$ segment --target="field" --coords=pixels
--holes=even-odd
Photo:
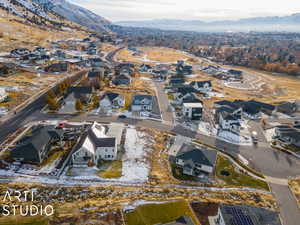
[[[198,224],[198,222],[191,210],[189,206],[187,201],[181,200],[183,201],[174,202],[159,204],[148,204],[139,206],[132,212],[125,214],[125,220],[127,225],[147,225],[162,224],[174,221],[175,220],[182,216],[188,216],[192,218],[195,224]]]
[[[230,161],[224,157],[220,156],[218,156],[216,168],[216,177],[221,180],[227,185],[232,186],[241,186],[260,189],[269,190],[268,184],[264,181],[253,178],[252,177],[242,173],[238,172]],[[225,171],[229,173],[229,175],[222,175],[220,172]]]
[[[29,72],[26,72],[22,71],[24,72],[19,72],[6,78],[0,78],[0,86],[10,87],[19,89],[17,90],[12,92],[8,92],[9,97],[7,102],[0,103],[0,106],[4,106],[11,110],[13,108],[23,102],[30,97],[35,95],[39,92],[48,87],[62,77],[60,76],[62,75],[44,75],[38,76],[37,74]]]
[[[289,185],[291,190],[296,198],[299,206],[300,208],[300,179],[295,179],[297,180],[293,180],[289,181]]]
[[[133,56],[131,50],[130,52],[127,48],[122,50],[115,56],[117,60],[123,61],[127,61],[140,64],[145,63],[149,64],[162,63],[175,63],[179,60],[187,60],[191,62],[197,61],[199,60],[194,57],[192,57],[183,52],[168,48],[158,47],[139,47],[141,48],[136,48],[142,52],[143,53],[139,56]]]

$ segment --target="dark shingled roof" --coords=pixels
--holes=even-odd
[[[105,98],[106,97],[108,97],[109,100],[112,101],[118,97],[119,95],[120,97],[120,94],[111,92],[109,92],[105,93],[102,97],[101,100]]]
[[[116,138],[114,137],[108,137],[98,138],[94,133],[91,128],[90,130],[89,128],[88,133],[88,135],[91,140],[95,146],[96,147],[115,147],[116,142]]]
[[[191,160],[195,163],[196,163],[209,166],[213,166],[212,164],[205,155],[200,149],[194,149],[188,152],[180,153],[176,156],[176,158],[184,160]]]

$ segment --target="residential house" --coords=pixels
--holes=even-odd
[[[198,91],[202,93],[207,93],[212,91],[212,85],[211,81],[194,81],[190,83],[190,87],[191,86]]]
[[[100,107],[103,109],[107,110],[123,108],[125,105],[125,98],[121,94],[110,92],[106,92],[101,98],[100,103]]]
[[[183,169],[183,174],[192,176],[201,177],[204,175],[212,174],[213,172],[216,159],[216,152],[203,149],[187,149],[189,150],[185,151],[180,150],[179,152],[175,157],[175,164]]]
[[[131,84],[131,78],[128,76],[124,74],[120,74],[122,75],[117,75],[112,82],[115,85],[120,86],[118,85],[123,85],[127,86]]]
[[[93,89],[92,87],[86,86],[73,86],[68,88],[68,99],[79,99],[84,102],[89,102],[92,95]],[[69,98],[70,95],[73,95],[73,97]]]
[[[104,63],[100,57],[95,57],[97,58],[91,58],[90,61],[92,67],[99,67],[103,66]]]
[[[191,120],[201,120],[202,116],[203,108],[203,104],[200,102],[196,103],[183,103],[182,112],[183,116]]]
[[[232,205],[220,204],[217,215],[213,217],[209,217],[209,221],[210,225],[281,225],[280,219],[278,213],[273,211],[268,210],[263,208],[258,208],[253,206],[247,205]]]
[[[147,95],[134,95],[133,98],[131,106],[131,110],[134,111],[152,111],[153,103],[154,99],[153,96]]]
[[[298,110],[298,106],[297,106],[296,102],[283,102],[276,106],[276,112],[283,113],[289,115],[290,115],[294,113]]]
[[[187,86],[183,86],[178,88],[177,89],[177,90],[175,94],[175,101],[180,104],[182,103],[183,99],[190,98],[196,98],[196,91],[193,87]]]
[[[176,71],[177,73],[183,75],[191,75],[193,71],[193,67],[189,65],[185,65],[184,61],[180,60],[177,62]]]
[[[69,63],[65,62],[61,62],[59,63],[55,63],[50,65],[45,68],[46,73],[47,72],[56,73],[63,72],[67,72],[69,69]]]
[[[74,166],[88,166],[89,163],[96,164],[100,160],[105,160],[109,161],[116,160],[118,151],[117,145],[117,141],[116,137],[107,136],[106,132],[106,128],[100,124],[94,122],[92,126],[87,130],[78,143],[75,147],[75,150],[72,156],[72,162]]]
[[[94,69],[88,72],[88,79],[90,84],[95,87],[100,87],[100,81],[104,78],[105,74],[105,70],[104,68],[100,68],[98,69]]]
[[[280,125],[282,126],[277,126],[275,129],[275,136],[273,137],[274,139],[279,141],[285,145],[288,145],[293,146],[300,149],[300,132],[299,125],[290,126],[286,125]]]
[[[152,73],[152,67],[151,66],[146,64],[142,64],[139,68],[139,71],[142,73]]]
[[[275,111],[276,107],[270,104],[268,104],[261,102],[253,100],[249,100],[251,101],[235,101],[236,103],[241,105],[243,110],[243,113],[244,117],[255,120],[256,119],[260,119],[262,115],[262,113],[269,115],[272,115]]]
[[[15,64],[11,63],[0,63],[0,77],[6,77],[13,73],[17,71],[17,68]]]
[[[184,85],[185,82],[183,78],[179,76],[175,76],[177,77],[171,77],[169,81],[169,86],[171,86],[173,88],[179,87]]]
[[[55,144],[59,143],[62,139],[62,130],[57,130],[52,126],[47,126],[39,125],[31,128],[31,130],[17,142],[15,147],[11,151],[11,157],[15,160],[20,161],[26,163],[41,163],[47,158],[51,148]]]
[[[8,95],[6,92],[6,88],[2,87],[0,87],[0,103],[5,101],[6,99],[7,101]]]

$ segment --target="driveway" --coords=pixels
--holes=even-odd
[[[154,82],[155,87],[158,100],[159,106],[160,108],[163,121],[169,124],[173,124],[173,114],[172,109],[167,95],[165,92],[163,85],[163,83],[159,82]]]

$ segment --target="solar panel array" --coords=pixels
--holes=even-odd
[[[230,220],[231,225],[255,225],[252,220],[250,216],[244,214],[243,210],[236,208],[233,207],[233,208],[226,207],[226,213],[232,215],[232,218]]]

